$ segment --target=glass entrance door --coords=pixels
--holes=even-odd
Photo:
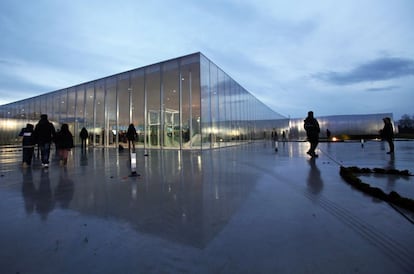
[[[149,112],[148,110],[148,120],[147,137],[147,141],[148,147],[152,148],[155,147],[159,147],[160,145],[160,118],[159,111],[150,110]]]
[[[180,132],[179,115],[179,111],[172,109],[165,109],[164,114],[164,122],[165,126],[164,131],[164,146],[167,147],[173,147],[175,148],[180,147]]]

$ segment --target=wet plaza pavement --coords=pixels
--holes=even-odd
[[[0,273],[211,273],[414,273],[414,234],[413,213],[397,211],[387,203],[366,195],[348,185],[339,175],[339,165],[414,171],[414,141],[396,141],[396,153],[392,156],[386,154],[386,144],[372,140],[361,146],[359,142],[319,143],[318,159],[310,159],[306,152],[309,144],[302,142],[280,143],[276,153],[270,144],[264,142],[209,151],[137,150],[137,177],[131,176],[128,152],[114,149],[90,148],[83,153],[78,147],[71,152],[67,167],[61,167],[53,154],[49,170],[42,169],[37,158],[31,168],[21,168],[21,151],[15,148],[0,148]],[[393,190],[406,197],[414,200],[414,176],[372,175],[359,176],[365,182],[380,188],[387,193]]]

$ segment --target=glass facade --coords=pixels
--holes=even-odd
[[[127,142],[125,134],[129,124],[134,123],[138,136],[137,147],[149,148],[192,149],[204,149],[217,148],[265,138],[272,128],[287,128],[288,120],[259,101],[200,52],[125,72],[24,100],[0,106],[0,144],[19,144],[18,132],[28,123],[36,124],[41,114],[48,114],[50,120],[58,129],[62,123],[67,123],[75,138],[75,143],[79,144],[79,133],[83,126],[89,131],[89,146],[125,146]]]

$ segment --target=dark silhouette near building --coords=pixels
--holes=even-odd
[[[85,148],[86,150],[86,142],[88,138],[88,134],[89,135],[87,130],[84,126],[80,131],[79,136],[81,140],[81,146],[82,152]]]
[[[42,114],[40,119],[38,123],[37,123],[34,131],[35,139],[40,148],[42,166],[46,168],[49,166],[49,161],[51,145],[52,141],[54,138],[56,133],[55,128],[53,124],[49,122],[48,117],[46,114]]]
[[[278,151],[278,143],[277,145],[278,139],[278,135],[276,130],[275,129],[274,127],[271,134],[271,136],[275,150],[276,151]]]
[[[394,143],[393,141],[394,137],[394,133],[393,126],[389,117],[384,117],[386,118],[383,118],[384,125],[383,129],[380,132],[380,134],[383,140],[387,141],[389,146],[389,152],[386,153],[389,154],[393,154],[394,152]]]
[[[313,111],[308,111],[308,115],[304,121],[304,128],[306,132],[307,136],[307,140],[308,140],[310,144],[310,149],[306,152],[312,157],[318,157],[318,156],[315,151],[316,148],[319,142],[319,137],[320,129],[318,121],[314,118],[314,116]]]
[[[68,124],[63,124],[60,131],[56,134],[55,142],[58,152],[61,164],[66,165],[67,163],[68,153],[73,147],[73,138],[72,134],[69,130]]]
[[[23,137],[22,141],[23,153],[23,167],[27,167],[31,165],[32,157],[33,159],[34,149],[36,142],[34,135],[34,125],[29,123],[28,123],[25,128],[22,129],[19,135]]]
[[[132,152],[135,152],[135,143],[137,139],[138,135],[137,136],[136,130],[134,124],[131,123],[128,128],[127,133],[128,144],[128,148],[131,152],[131,144],[132,146]]]
[[[331,133],[329,129],[326,129],[326,136],[328,141],[329,141],[331,137]]]

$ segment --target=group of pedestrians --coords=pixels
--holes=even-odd
[[[19,135],[23,137],[22,141],[23,153],[23,167],[31,166],[34,153],[35,146],[38,145],[42,167],[48,168],[50,163],[49,159],[52,143],[55,143],[57,152],[61,165],[66,165],[67,163],[69,151],[74,147],[74,142],[72,133],[70,132],[68,124],[64,123],[59,130],[56,130],[53,124],[48,120],[48,116],[43,113],[35,127],[33,124],[28,123],[25,128],[22,129]],[[135,152],[135,143],[138,138],[134,124],[131,123],[128,128],[127,134],[129,151]],[[81,142],[81,149],[83,153],[86,150],[87,140],[89,136],[88,130],[84,127],[80,131],[79,135]]]
[[[22,130],[20,134],[23,138],[22,142],[23,146],[23,167],[27,167],[31,165],[36,143],[40,152],[40,156],[42,167],[47,168],[49,167],[50,161],[49,161],[52,142],[54,142],[57,150],[61,165],[66,165],[69,151],[74,147],[73,137],[71,132],[70,132],[68,124],[62,124],[61,128],[57,131],[52,123],[48,120],[48,116],[46,114],[42,114],[39,121],[35,126],[29,123]]]

